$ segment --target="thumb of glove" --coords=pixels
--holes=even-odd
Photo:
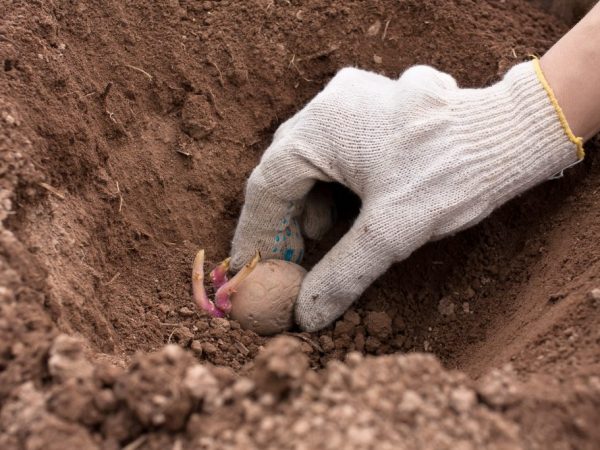
[[[352,303],[363,293],[366,288],[389,268],[393,261],[392,252],[382,251],[385,246],[383,240],[378,239],[380,233],[369,228],[370,221],[367,216],[359,215],[353,226],[307,275],[303,282],[295,308],[295,315],[296,321],[303,330],[311,332],[325,327],[341,316]]]
[[[304,252],[304,244],[297,218],[300,201],[284,200],[274,195],[272,187],[256,181],[257,176],[253,173],[247,185],[246,198],[234,236],[232,243],[231,258],[231,269],[237,271],[250,261],[255,253],[259,251],[264,259],[275,258],[300,263]]]

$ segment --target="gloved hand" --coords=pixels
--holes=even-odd
[[[362,201],[361,210],[351,229],[305,277],[295,310],[296,319],[303,330],[314,331],[326,326],[342,314],[372,282],[387,270],[392,263],[406,258],[416,249],[427,242],[456,232],[477,223],[506,201],[584,158],[581,140],[573,136],[565,121],[561,122],[560,108],[552,106],[550,88],[543,85],[543,76],[536,60],[515,65],[496,85],[481,89],[460,89],[452,77],[427,66],[409,68],[398,80],[355,69],[342,69],[307,106],[279,127],[272,142],[248,180],[245,202],[232,244],[232,268],[239,269],[259,249],[265,258],[283,258],[299,263],[303,253],[302,230],[310,237],[319,235],[332,221],[320,197],[305,198],[316,180],[340,182],[359,195]]]

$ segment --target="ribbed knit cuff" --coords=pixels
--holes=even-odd
[[[585,157],[585,153],[583,145],[583,138],[575,136],[570,127],[561,107],[560,106],[552,88],[548,82],[542,70],[539,59],[537,57],[532,60],[537,77],[545,90],[557,114],[559,120],[569,140],[577,146],[577,155],[579,160],[581,160]]]
[[[475,155],[470,156],[481,161],[480,173],[487,182],[486,194],[492,204],[497,206],[578,162],[583,156],[582,147],[570,131],[565,121],[561,121],[561,112],[553,103],[549,94],[540,78],[542,72],[536,72],[536,61],[529,61],[518,65],[509,70],[503,80],[486,89],[463,89],[458,91],[453,103],[454,111],[460,119],[456,121],[458,130],[455,136],[449,139],[459,142],[467,135],[475,142],[474,152],[485,152],[485,159]]]

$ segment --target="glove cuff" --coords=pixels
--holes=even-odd
[[[504,189],[509,198],[502,198],[503,201],[526,190],[543,181],[553,177],[582,160],[584,156],[583,141],[573,134],[550,86],[544,76],[537,59],[514,66],[497,86],[505,89],[513,99],[515,105],[510,122],[513,127],[515,139],[509,139],[508,143],[514,145],[508,152],[519,166],[512,165],[514,179],[513,188]]]
[[[579,160],[583,160],[585,156],[585,151],[583,145],[583,139],[577,136],[573,133],[553,91],[542,71],[539,59],[536,56],[532,61],[537,78],[546,92],[549,99],[556,112],[560,123],[569,140],[577,146],[577,156]]]
[[[471,174],[478,183],[474,190],[479,191],[478,199],[486,200],[488,212],[530,188],[552,177],[581,160],[584,155],[581,139],[573,135],[555,98],[539,67],[539,63],[535,60],[519,64],[510,69],[501,81],[485,89],[457,89],[450,93],[452,109],[457,126],[448,143],[450,148],[458,146],[463,142],[471,142],[464,155],[471,163]]]

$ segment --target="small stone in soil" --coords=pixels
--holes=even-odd
[[[464,294],[464,298],[467,300],[469,300],[473,298],[476,294],[475,290],[470,286],[468,286],[465,290]]]
[[[566,294],[561,292],[557,292],[559,293],[554,293],[549,296],[548,301],[549,303],[553,304],[558,303],[558,302],[566,297]]]
[[[600,289],[596,288],[588,292],[587,297],[590,301],[594,302],[594,305],[598,305],[598,302],[600,302]]]
[[[209,329],[209,325],[207,320],[206,319],[203,319],[196,321],[195,324],[199,332],[204,332],[208,330]]]
[[[438,306],[438,312],[443,316],[453,316],[455,312],[455,305],[450,297],[444,297],[439,301]]]
[[[209,342],[204,342],[203,344],[202,342],[202,347],[203,353],[205,353],[209,356],[214,356],[217,352],[218,351],[217,347],[213,344]]]
[[[227,333],[231,328],[230,324],[228,319],[223,318],[213,318],[210,323],[211,327],[215,329],[215,331],[222,333]]]
[[[197,356],[201,356],[203,351],[203,349],[201,341],[197,340],[193,340],[191,344],[191,349],[196,355]]]
[[[181,346],[186,347],[189,345],[194,337],[194,334],[186,327],[181,326],[175,329],[172,336]]]
[[[190,317],[194,315],[196,313],[187,307],[183,307],[179,309],[179,315],[183,317]]]

